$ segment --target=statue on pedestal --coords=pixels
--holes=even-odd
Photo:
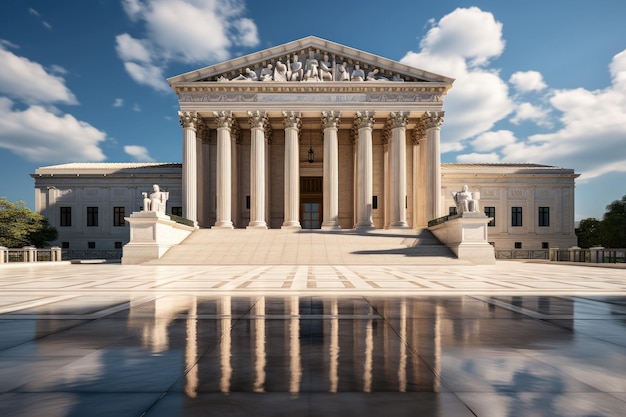
[[[466,212],[471,213],[477,213],[479,210],[479,193],[477,192],[472,193],[468,191],[468,186],[464,185],[462,191],[458,192],[452,192],[453,197],[457,207],[457,213],[462,214]]]
[[[153,192],[149,196],[149,200],[150,202],[149,207],[149,211],[157,212],[165,214],[166,207],[166,203],[169,198],[169,192],[162,192],[157,184],[153,184]],[[144,209],[145,211],[146,202],[144,198]]]

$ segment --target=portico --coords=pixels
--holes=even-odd
[[[439,148],[443,98],[454,80],[314,37],[300,40],[168,79],[179,98],[179,116],[183,132],[183,216],[198,223],[199,227],[215,227],[356,229],[424,227],[428,220],[443,215]]]

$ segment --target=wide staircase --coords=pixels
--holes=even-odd
[[[276,229],[236,229],[232,230],[214,229],[198,229],[180,244],[172,248],[160,259],[148,262],[152,264],[171,265],[177,264],[198,265],[239,265],[243,264],[256,265],[383,265],[440,264],[461,263],[447,247],[442,244],[426,229],[379,229],[368,231],[343,230],[337,231]]]

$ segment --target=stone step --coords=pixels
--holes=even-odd
[[[427,229],[380,229],[365,231],[348,230],[332,231],[280,229],[198,229],[179,245],[172,248],[161,258],[148,264],[184,264],[195,265],[210,264],[233,265],[241,264],[258,265],[358,265],[362,264],[375,265],[440,264],[466,264],[457,259],[451,251],[437,240]]]

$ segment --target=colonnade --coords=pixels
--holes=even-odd
[[[443,118],[443,112],[426,112],[417,122],[415,132],[424,132],[423,137],[417,137],[422,158],[414,159],[414,172],[420,164],[419,181],[424,190],[423,195],[426,220],[441,216],[440,128]],[[355,171],[355,229],[374,229],[372,217],[373,184],[372,134],[376,114],[372,111],[355,111],[353,127],[356,148]],[[385,130],[388,137],[390,161],[389,180],[390,228],[409,228],[406,218],[406,132],[409,122],[409,113],[404,111],[391,111],[386,119]],[[216,193],[216,228],[233,228],[232,213],[233,185],[234,179],[232,175],[233,132],[239,128],[232,111],[213,111],[212,115],[217,126]],[[250,215],[249,228],[267,228],[266,173],[268,165],[266,147],[269,125],[269,120],[266,111],[247,111],[251,132],[250,167]],[[339,205],[338,132],[341,120],[340,111],[321,111],[321,127],[323,131],[324,154],[323,179],[323,212],[322,229],[339,229]],[[302,114],[298,111],[282,111],[285,136],[284,169],[284,218],[282,228],[301,228],[299,216],[300,197],[299,146],[298,140],[302,125]],[[198,191],[198,168],[206,162],[202,155],[198,156],[197,137],[197,130],[205,127],[198,112],[180,111],[179,117],[183,130],[183,154],[182,189],[183,217],[196,222],[198,217],[198,198],[207,198]]]

